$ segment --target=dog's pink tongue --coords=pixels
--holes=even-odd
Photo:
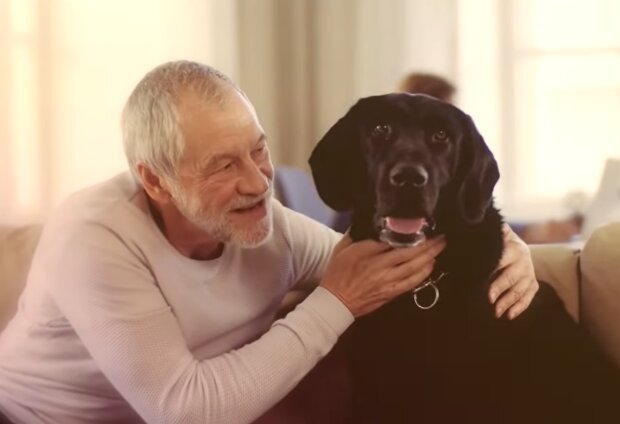
[[[426,223],[426,219],[422,218],[410,219],[398,218],[390,217],[386,217],[386,226],[392,231],[401,234],[413,234],[419,232]]]

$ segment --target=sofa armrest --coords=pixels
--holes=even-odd
[[[583,324],[613,361],[620,367],[620,222],[601,227],[592,233],[584,247],[581,261],[582,283],[581,306]]]
[[[547,282],[552,286],[563,302],[567,311],[576,322],[580,322],[580,303],[579,299],[580,293],[579,261],[580,253],[579,249],[569,244],[543,244],[539,245],[530,245],[530,249],[535,270],[537,280]]]

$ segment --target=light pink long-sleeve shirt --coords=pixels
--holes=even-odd
[[[0,337],[0,410],[16,422],[32,424],[43,423],[241,423],[252,421],[284,396],[332,347],[354,318],[345,306],[328,291],[318,287],[284,319],[273,322],[286,293],[304,284],[317,282],[340,235],[274,201],[274,232],[266,244],[254,249],[242,249],[228,244],[220,258],[202,262],[184,257],[169,244],[151,217],[143,190],[125,173],[108,181],[73,195],[49,220],[34,257],[29,278],[15,317]]]

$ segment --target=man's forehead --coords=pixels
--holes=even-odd
[[[209,93],[200,91],[198,87],[186,87],[182,89],[176,94],[175,103],[181,120],[186,120],[196,114],[208,111],[215,112],[224,108],[234,97],[236,90],[231,88],[222,86],[219,90],[215,91],[211,89]]]
[[[233,155],[246,148],[249,143],[258,142],[263,132],[251,105],[242,95],[230,96],[221,104],[215,104],[204,102],[194,94],[185,100],[183,107],[179,107],[181,129],[186,143],[185,150],[188,156],[202,161],[216,155]]]

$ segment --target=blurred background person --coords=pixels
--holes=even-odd
[[[456,93],[456,87],[447,79],[441,76],[430,73],[418,72],[412,72],[404,77],[401,81],[398,87],[398,91],[413,93],[426,94],[449,103],[454,103],[454,97]]]

